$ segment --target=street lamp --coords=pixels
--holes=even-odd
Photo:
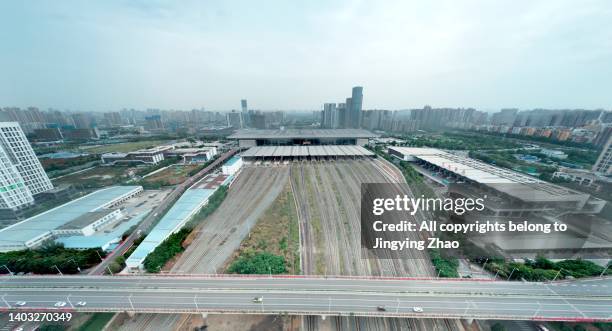
[[[9,273],[11,276],[15,274],[9,269],[7,265],[2,265],[2,267],[6,268],[9,272]]]
[[[508,282],[511,278],[511,277],[513,274],[515,270],[519,270],[517,268],[513,268],[513,269],[507,279]]]
[[[486,265],[488,262],[489,258],[488,257],[485,261],[484,265],[483,263],[482,272],[484,273]]]
[[[604,277],[603,276],[606,272],[610,266],[611,264],[612,266],[612,261],[609,261],[607,265],[604,269],[600,275],[600,277]]]
[[[58,271],[61,276],[63,276],[63,274],[60,269],[59,269],[57,265],[52,266],[55,267],[57,271]]]
[[[555,276],[552,281],[554,282],[559,275],[563,269],[561,267],[560,269]]]

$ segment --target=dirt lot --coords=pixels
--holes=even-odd
[[[97,166],[97,167],[65,176],[60,177],[52,180],[54,185],[65,184],[72,184],[78,187],[95,188],[113,185],[119,183],[128,179],[128,173],[136,168],[131,167],[118,166]]]
[[[150,176],[148,176],[143,179],[145,182],[152,183],[158,182],[164,185],[174,185],[179,184],[185,181],[189,176],[189,172],[201,166],[199,165],[174,165],[165,169]]]

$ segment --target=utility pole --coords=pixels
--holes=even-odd
[[[514,271],[518,269],[514,268],[512,269],[514,270],[512,270],[510,275],[508,276],[507,281],[509,281],[510,280],[512,275],[513,275]]]
[[[61,276],[63,276],[63,274],[60,269],[59,269],[57,265],[52,266],[55,267]]]

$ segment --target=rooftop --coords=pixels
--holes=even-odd
[[[240,156],[234,156],[224,163],[224,166],[232,166],[237,162],[240,160]]]
[[[213,194],[215,190],[208,189],[190,188],[184,193],[151,231],[142,242],[130,256],[126,262],[130,265],[139,265],[146,257],[152,251],[164,240],[172,233],[176,231],[183,226],[185,221]]]
[[[101,210],[88,212],[64,224],[56,229],[64,230],[77,229],[81,229],[98,220],[115,211],[116,210],[110,209],[105,209]]]
[[[241,156],[246,157],[300,157],[313,156],[317,157],[328,156],[371,156],[375,154],[361,146],[347,145],[314,145],[310,146],[261,146],[253,147],[242,153]]]
[[[440,150],[432,148],[388,147],[405,155],[410,155],[434,165],[440,168],[446,169],[472,181],[493,187],[498,190],[513,196],[522,200],[527,198],[532,201],[551,201],[558,200],[559,197],[572,197],[583,198],[589,195],[549,183],[518,172],[498,167],[473,159],[456,155]]]
[[[57,238],[55,241],[63,244],[65,248],[72,248],[81,249],[102,247],[112,242],[116,241],[131,227],[139,223],[148,213],[143,213],[117,225],[111,231],[98,232],[90,236],[84,236],[80,235],[63,237]]]
[[[140,188],[140,186],[113,186],[99,190],[37,215],[0,230],[0,244],[5,243],[9,244],[24,243],[47,232],[58,228],[76,219],[89,212],[96,211],[115,199],[132,191]]]
[[[358,129],[296,129],[274,130],[265,130],[246,129],[240,130],[227,138],[232,139],[282,139],[305,138],[373,138],[378,136],[366,130]]]

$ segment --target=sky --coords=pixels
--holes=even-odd
[[[154,0],[118,1],[7,0],[0,2],[0,107],[15,106],[94,111],[104,111],[128,108],[192,109],[225,110],[240,108],[240,99],[247,98],[251,109],[321,109],[324,102],[343,102],[355,85],[364,86],[364,109],[406,109],[430,105],[434,107],[473,107],[484,110],[507,108],[612,108],[612,0],[560,0],[336,1],[285,1],[158,1]]]

